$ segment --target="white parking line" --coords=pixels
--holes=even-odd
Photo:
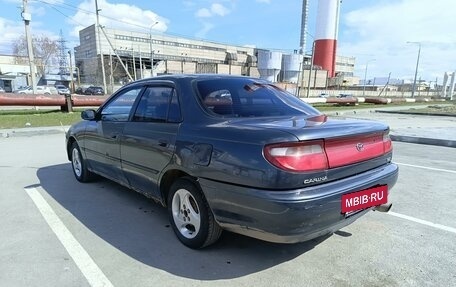
[[[63,245],[91,286],[104,286],[108,287],[113,285],[97,265],[86,251],[71,233],[57,215],[52,208],[36,188],[26,188],[25,190],[32,200],[48,224],[59,240]]]
[[[454,170],[441,169],[429,167],[414,165],[402,163],[395,162],[396,164],[406,166],[418,168],[430,170],[437,171],[452,173],[456,174],[456,171]]]
[[[456,228],[454,228],[446,226],[439,224],[434,223],[420,219],[390,211],[387,213],[386,214],[404,219],[414,222],[422,224],[428,226],[436,228],[442,230],[450,232],[456,234]]]

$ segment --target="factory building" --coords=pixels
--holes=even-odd
[[[264,78],[273,82],[299,83],[300,86],[307,87],[310,81],[312,88],[325,88],[328,84],[328,72],[319,66],[310,65],[311,55],[305,55],[248,47],[231,45],[180,37],[166,34],[148,33],[102,28],[99,35],[95,25],[91,25],[79,32],[80,45],[75,48],[75,64],[80,73],[82,83],[102,85],[106,84],[108,93],[117,87],[133,80],[162,74],[201,73],[211,73],[241,75]],[[354,58],[338,57],[340,68],[340,73],[346,76],[352,76],[354,69]],[[105,81],[103,81],[103,66],[105,71]],[[99,55],[103,55],[103,65],[101,64],[102,60]],[[336,62],[336,74],[339,67]],[[309,76],[311,67],[312,71]]]

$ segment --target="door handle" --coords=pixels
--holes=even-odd
[[[162,147],[167,147],[168,145],[168,141],[163,139],[159,140],[158,141],[158,145]]]

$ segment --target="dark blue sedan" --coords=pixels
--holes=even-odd
[[[221,75],[170,75],[136,81],[123,87],[114,94],[97,110],[86,110],[81,114],[84,120],[72,126],[67,133],[66,147],[76,180],[87,183],[97,175],[101,175],[156,200],[168,208],[170,221],[176,235],[182,243],[192,248],[200,248],[214,243],[225,230],[273,242],[291,243],[309,240],[335,231],[351,223],[370,210],[389,210],[388,195],[398,176],[398,167],[392,163],[392,148],[388,126],[378,122],[353,120],[329,119],[314,108],[268,82],[253,78]]]

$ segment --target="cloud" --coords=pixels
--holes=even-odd
[[[20,25],[17,21],[12,21],[2,18],[0,18],[0,35],[3,35],[0,39],[0,53],[10,53],[12,48],[12,43],[19,37],[23,35],[25,35],[24,24]]]
[[[206,22],[202,22],[203,26],[202,29],[198,31],[195,35],[195,37],[200,38],[206,38],[208,32],[214,28],[214,24]]]
[[[195,37],[204,39],[211,30],[215,28],[215,24],[210,22],[209,23],[209,19],[216,19],[219,17],[223,17],[231,13],[231,10],[225,6],[219,3],[214,2],[208,7],[201,8],[196,11],[195,17],[199,19],[202,26],[200,30],[195,33]],[[226,3],[231,3],[232,7],[235,3],[231,0],[220,0]]]
[[[456,18],[453,10],[448,8],[454,6],[454,0],[447,0],[433,1],[431,10],[427,0],[405,0],[399,1],[379,2],[381,3],[346,13],[341,20],[344,29],[339,36],[339,49],[338,54],[355,56],[357,69],[364,69],[369,59],[376,59],[376,61],[369,64],[369,75],[379,77],[387,76],[389,72],[393,72],[392,77],[409,79],[413,77],[416,65],[418,46],[414,44],[407,44],[408,41],[416,41],[421,43],[421,56],[418,74],[429,81],[441,76],[446,70],[456,69],[456,40],[453,35],[456,24]],[[357,70],[356,75],[363,75],[364,70]]]
[[[184,0],[183,2],[182,2],[184,6],[189,7],[193,7],[197,4],[193,1]]]
[[[152,29],[160,32],[164,32],[168,29],[167,25],[170,21],[149,10],[145,10],[134,5],[124,4],[119,3],[119,4],[110,3],[105,0],[98,0],[98,6],[100,10],[100,25],[115,29],[120,29],[143,32],[148,32],[153,24],[153,23],[158,22]],[[85,0],[78,5],[78,11],[71,19],[70,24],[76,24],[72,31],[72,36],[78,37],[79,31],[84,28],[96,22],[96,17],[94,13],[92,13],[94,5],[94,0]]]
[[[217,3],[213,3],[211,6],[211,10],[215,15],[222,16],[222,17],[230,13],[230,10],[221,4]]]
[[[23,21],[14,21],[10,20],[0,17],[0,35],[2,35],[0,38],[0,54],[12,54],[12,45],[17,39],[21,37],[25,37],[25,29]],[[54,33],[42,28],[42,23],[37,21],[32,23],[31,28],[33,35],[38,36],[46,36],[52,39],[56,39],[59,37]]]
[[[220,16],[223,17],[227,15],[231,12],[230,9],[219,3],[212,3],[210,7],[208,8],[200,8],[194,15],[198,18],[208,18],[216,16]]]
[[[209,9],[205,8],[203,8],[199,9],[196,13],[195,16],[199,18],[207,18],[212,17],[212,14]]]

